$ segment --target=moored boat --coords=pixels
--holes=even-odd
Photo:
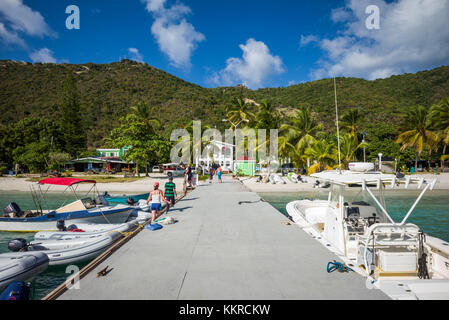
[[[12,203],[5,208],[3,217],[0,217],[0,231],[22,232],[57,231],[56,225],[57,221],[62,220],[75,224],[84,223],[123,223],[127,221],[134,208],[123,204],[111,205],[97,192],[98,196],[94,199],[88,197],[79,199],[73,187],[81,183],[89,183],[93,184],[92,190],[97,183],[93,180],[88,180],[69,178],[50,178],[39,181],[38,186],[39,192],[32,190],[33,199],[38,210],[22,211],[17,204]],[[62,206],[55,210],[48,209],[44,210],[41,208],[46,204],[45,199],[39,199],[38,197],[44,198],[44,193],[41,188],[42,185],[54,185],[65,186],[73,191],[78,200]]]
[[[46,269],[49,263],[49,258],[45,253],[39,252],[16,252],[12,253],[6,253],[0,254],[0,290],[4,288],[9,284],[15,281],[25,281],[30,279]]]
[[[418,203],[426,191],[433,189],[437,179],[426,181],[422,178],[408,177],[400,179],[395,176],[378,173],[359,173],[347,171],[330,171],[311,175],[332,185],[328,200],[299,200],[288,203],[286,208],[293,221],[307,233],[336,255],[348,266],[356,272],[367,278],[367,285],[381,290],[393,299],[449,299],[449,242],[432,237],[422,232],[418,226],[407,221]],[[388,190],[402,186],[408,187],[416,183],[421,192],[412,206],[404,215],[401,222],[394,221],[385,206],[383,196]],[[371,190],[371,185],[380,192],[377,198]],[[349,191],[360,191],[355,193]]]

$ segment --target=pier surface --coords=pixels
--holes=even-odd
[[[354,273],[326,272],[327,263],[338,258],[295,225],[283,225],[287,219],[267,202],[259,201],[260,197],[255,193],[248,191],[241,183],[226,179],[223,184],[213,183],[199,186],[182,200],[168,213],[179,221],[158,231],[143,230],[81,280],[79,289],[68,290],[58,299],[77,299],[81,300],[104,299],[143,299],[150,300],[165,299],[169,300],[178,299],[224,299],[228,300],[259,299],[279,300],[284,299],[389,299],[379,290],[366,288],[364,278]],[[97,273],[107,266],[112,270],[105,276],[97,278]],[[239,201],[253,201],[253,203],[239,203]]]

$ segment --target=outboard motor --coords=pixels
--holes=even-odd
[[[65,222],[64,220],[59,220],[57,221],[57,225],[56,225],[58,230],[61,231],[66,231]]]
[[[104,198],[105,197],[110,197],[109,193],[106,191],[103,193]]]
[[[4,215],[9,217],[12,212],[14,217],[19,217],[23,215],[23,212],[17,204],[18,203],[12,202],[8,205],[8,206],[4,208]]]
[[[127,200],[128,205],[133,206],[135,203],[134,199],[131,197],[130,196]]]
[[[21,238],[17,238],[17,239],[10,240],[8,243],[8,249],[12,251],[13,252],[26,251],[27,246],[27,242],[25,239]]]

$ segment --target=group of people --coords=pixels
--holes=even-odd
[[[165,183],[164,192],[158,187],[160,187],[159,182],[154,182],[154,190],[150,192],[149,196],[147,200],[147,204],[150,204],[150,210],[152,213],[152,217],[151,224],[153,224],[156,219],[159,218],[162,213],[162,203],[166,202],[168,207],[167,209],[168,211],[170,207],[174,207],[175,203],[175,199],[177,195],[176,189],[176,185],[173,181],[173,177],[169,177],[169,181]]]
[[[147,204],[150,204],[150,210],[152,213],[152,217],[151,224],[162,214],[162,203],[166,202],[168,207],[167,211],[172,207],[174,207],[177,194],[176,191],[176,185],[173,181],[173,177],[170,176],[164,187],[164,193],[160,188],[159,182],[154,182],[154,190],[150,192],[149,196],[147,200]],[[211,164],[208,169],[209,175],[209,183],[212,183],[213,177],[216,173],[219,183],[222,183],[222,169],[220,165],[218,165],[214,168]],[[189,164],[186,169],[185,174],[189,187],[193,188],[192,184],[192,180],[193,174],[192,169]]]
[[[209,183],[212,183],[213,177],[216,174],[220,184],[221,182],[222,184],[222,169],[220,165],[217,165],[215,169],[214,170],[214,166],[210,165],[208,169],[209,177]]]

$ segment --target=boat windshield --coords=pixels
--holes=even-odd
[[[360,187],[352,187],[334,184],[331,188],[331,194],[329,198],[331,202],[336,203],[339,201],[339,195],[342,195],[344,199],[344,207],[351,207],[358,206],[369,207],[376,211],[376,217],[384,217],[380,220],[386,220],[386,216],[378,205],[369,194],[366,190],[364,190]],[[385,200],[383,196],[382,186],[378,192],[377,199],[385,209]]]

